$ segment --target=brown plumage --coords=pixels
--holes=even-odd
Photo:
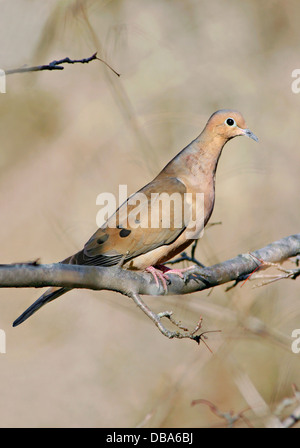
[[[156,178],[128,199],[89,240],[81,251],[62,261],[62,263],[105,266],[113,266],[123,261],[123,268],[143,270],[150,266],[156,266],[169,260],[177,254],[181,252],[199,236],[199,229],[193,233],[188,229],[188,218],[192,222],[197,213],[198,204],[195,198],[197,193],[204,193],[203,227],[207,224],[213,210],[215,197],[215,175],[218,161],[225,143],[236,136],[246,136],[258,141],[257,137],[247,128],[243,117],[239,112],[231,110],[221,110],[214,113],[209,119],[202,133],[169,162]],[[49,289],[20,316],[13,324],[14,327],[25,320],[42,306],[70,290],[58,287]],[[154,217],[157,218],[158,226],[151,226],[150,213],[154,203],[151,199],[153,193],[166,193],[170,195],[175,194],[178,201],[170,211],[156,203]],[[146,199],[140,209],[139,219],[135,221],[137,225],[129,224],[128,215],[135,210],[136,205],[131,205],[141,192]],[[162,226],[163,218],[169,218],[170,222],[168,227]],[[189,216],[186,220],[183,211],[185,206],[189,207]],[[186,199],[186,193],[190,193],[191,201]],[[143,212],[147,211],[143,207],[148,208],[149,214]],[[116,222],[116,226],[111,225]],[[179,227],[178,222],[182,223]]]

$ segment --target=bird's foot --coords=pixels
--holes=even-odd
[[[185,273],[189,271],[190,270],[195,268],[195,266],[191,266],[186,268],[180,269],[173,269],[169,268],[164,265],[159,265],[155,266],[150,266],[146,268],[146,271],[150,273],[153,276],[156,283],[157,287],[159,287],[159,278],[161,281],[165,292],[167,292],[167,281],[170,282],[170,280],[168,276],[171,274],[177,275],[184,279],[185,279]]]
[[[168,275],[171,274],[177,275],[184,280],[184,283],[187,283],[189,276],[190,271],[195,269],[196,267],[197,266],[193,265],[186,268],[178,269],[170,269],[170,267],[166,273],[165,271],[165,275],[168,280]]]
[[[152,266],[150,266],[146,268],[145,271],[150,273],[153,277],[158,288],[159,288],[159,280],[161,280],[163,287],[165,292],[167,292],[167,284],[164,272],[160,268]]]

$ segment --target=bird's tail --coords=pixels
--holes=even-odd
[[[41,296],[29,307],[13,322],[13,327],[17,326],[29,318],[33,314],[46,304],[59,297],[65,293],[71,290],[73,288],[61,287],[51,287]],[[75,256],[71,256],[60,262],[63,264],[67,264],[72,263],[72,259],[76,264],[76,258],[77,254],[73,255]]]
[[[71,288],[61,287],[51,287],[41,296],[28,308],[13,322],[13,327],[14,327],[20,324],[30,317],[30,316],[46,304],[57,298],[63,294],[69,291]]]

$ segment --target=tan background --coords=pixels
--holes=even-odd
[[[142,0],[100,1],[16,0],[12,2],[0,1],[0,67],[5,69],[48,62],[68,56],[75,59],[89,56],[96,51],[123,75],[119,78],[98,61],[86,65],[66,66],[63,71],[13,75],[7,78],[7,94],[0,94],[0,179],[1,241],[0,264],[40,258],[45,263],[58,261],[81,248],[96,227],[96,196],[103,191],[117,193],[119,184],[128,184],[129,194],[144,185],[177,152],[199,134],[211,113],[220,108],[235,108],[243,113],[249,127],[260,139],[259,144],[247,139],[235,139],[226,146],[218,168],[216,207],[211,222],[222,221],[222,225],[207,229],[196,254],[206,264],[212,264],[261,247],[285,236],[299,232],[299,118],[300,96],[291,91],[292,70],[300,67],[300,4],[296,1],[151,1]],[[192,399],[206,398],[223,410],[239,412],[250,404],[254,408],[245,414],[256,427],[264,424],[260,416],[266,410],[273,410],[282,398],[292,395],[291,384],[299,381],[299,355],[293,354],[290,347],[291,330],[300,327],[299,281],[282,281],[255,290],[253,281],[225,293],[225,286],[215,288],[210,295],[206,292],[181,297],[147,298],[156,311],[172,309],[176,317],[192,329],[202,314],[205,330],[223,330],[209,335],[208,344],[214,353],[189,341],[167,340],[129,300],[118,294],[106,292],[74,291],[44,308],[20,327],[12,328],[11,323],[40,293],[33,289],[6,289],[0,291],[0,326],[7,334],[7,354],[0,354],[0,426],[5,427],[133,427],[140,425],[151,427],[199,427],[224,425],[205,405],[191,406]],[[244,329],[249,317],[255,317],[271,331],[269,338]]]

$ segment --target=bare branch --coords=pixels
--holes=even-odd
[[[281,428],[290,428],[292,427],[300,421],[300,393],[297,388],[295,384],[292,384],[292,388],[293,390],[294,396],[290,398],[284,398],[277,406],[273,414],[279,417],[280,417],[284,410],[289,407],[291,406],[295,406],[296,405],[295,409],[290,413],[290,415],[281,421]]]
[[[171,339],[176,338],[180,339],[188,338],[200,344],[201,340],[211,352],[211,350],[205,341],[208,331],[196,334],[201,329],[202,317],[193,331],[189,330],[173,318],[173,311],[163,311],[158,314],[152,311],[142,299],[140,295],[176,295],[196,292],[232,281],[238,282],[246,279],[259,269],[274,263],[279,263],[291,257],[297,256],[300,252],[300,233],[286,237],[252,253],[244,254],[210,267],[203,267],[196,266],[186,271],[184,278],[169,273],[170,280],[166,291],[162,284],[157,285],[152,275],[146,272],[136,272],[123,269],[120,265],[109,267],[75,265],[58,263],[47,265],[41,265],[36,261],[29,263],[19,263],[8,265],[0,265],[0,287],[37,287],[54,286],[65,287],[69,289],[78,288],[83,288],[95,290],[109,290],[118,292],[131,298],[134,302],[154,323],[163,335]],[[174,331],[167,329],[162,322],[162,318],[167,318],[173,326],[178,328]],[[298,275],[289,275],[285,278],[294,278]]]
[[[146,295],[175,295],[192,293],[230,282],[244,280],[250,276],[260,265],[259,258],[267,263],[279,263],[289,258],[297,256],[300,252],[300,234],[295,234],[284,238],[254,252],[243,254],[229,260],[205,268],[197,267],[187,272],[185,278],[170,274],[170,280],[167,293],[161,284],[158,288],[151,274],[144,272],[140,272],[125,270],[118,266],[112,267],[70,265],[57,263],[53,264],[40,265],[36,262],[32,263],[21,263],[5,265],[0,265],[0,287],[33,287],[58,286],[72,288],[82,288],[96,290],[112,290],[128,296],[133,294]]]
[[[60,60],[55,60],[49,63],[50,64],[28,67],[26,66],[15,69],[5,70],[5,74],[8,75],[19,73],[32,72],[48,70],[48,71],[57,70],[63,70],[64,68],[61,64],[74,64],[78,63],[85,64],[95,60],[98,60],[103,63],[112,71],[118,76],[121,75],[113,69],[107,62],[103,60],[98,57],[96,51],[91,57],[76,60],[72,60],[68,57]]]

